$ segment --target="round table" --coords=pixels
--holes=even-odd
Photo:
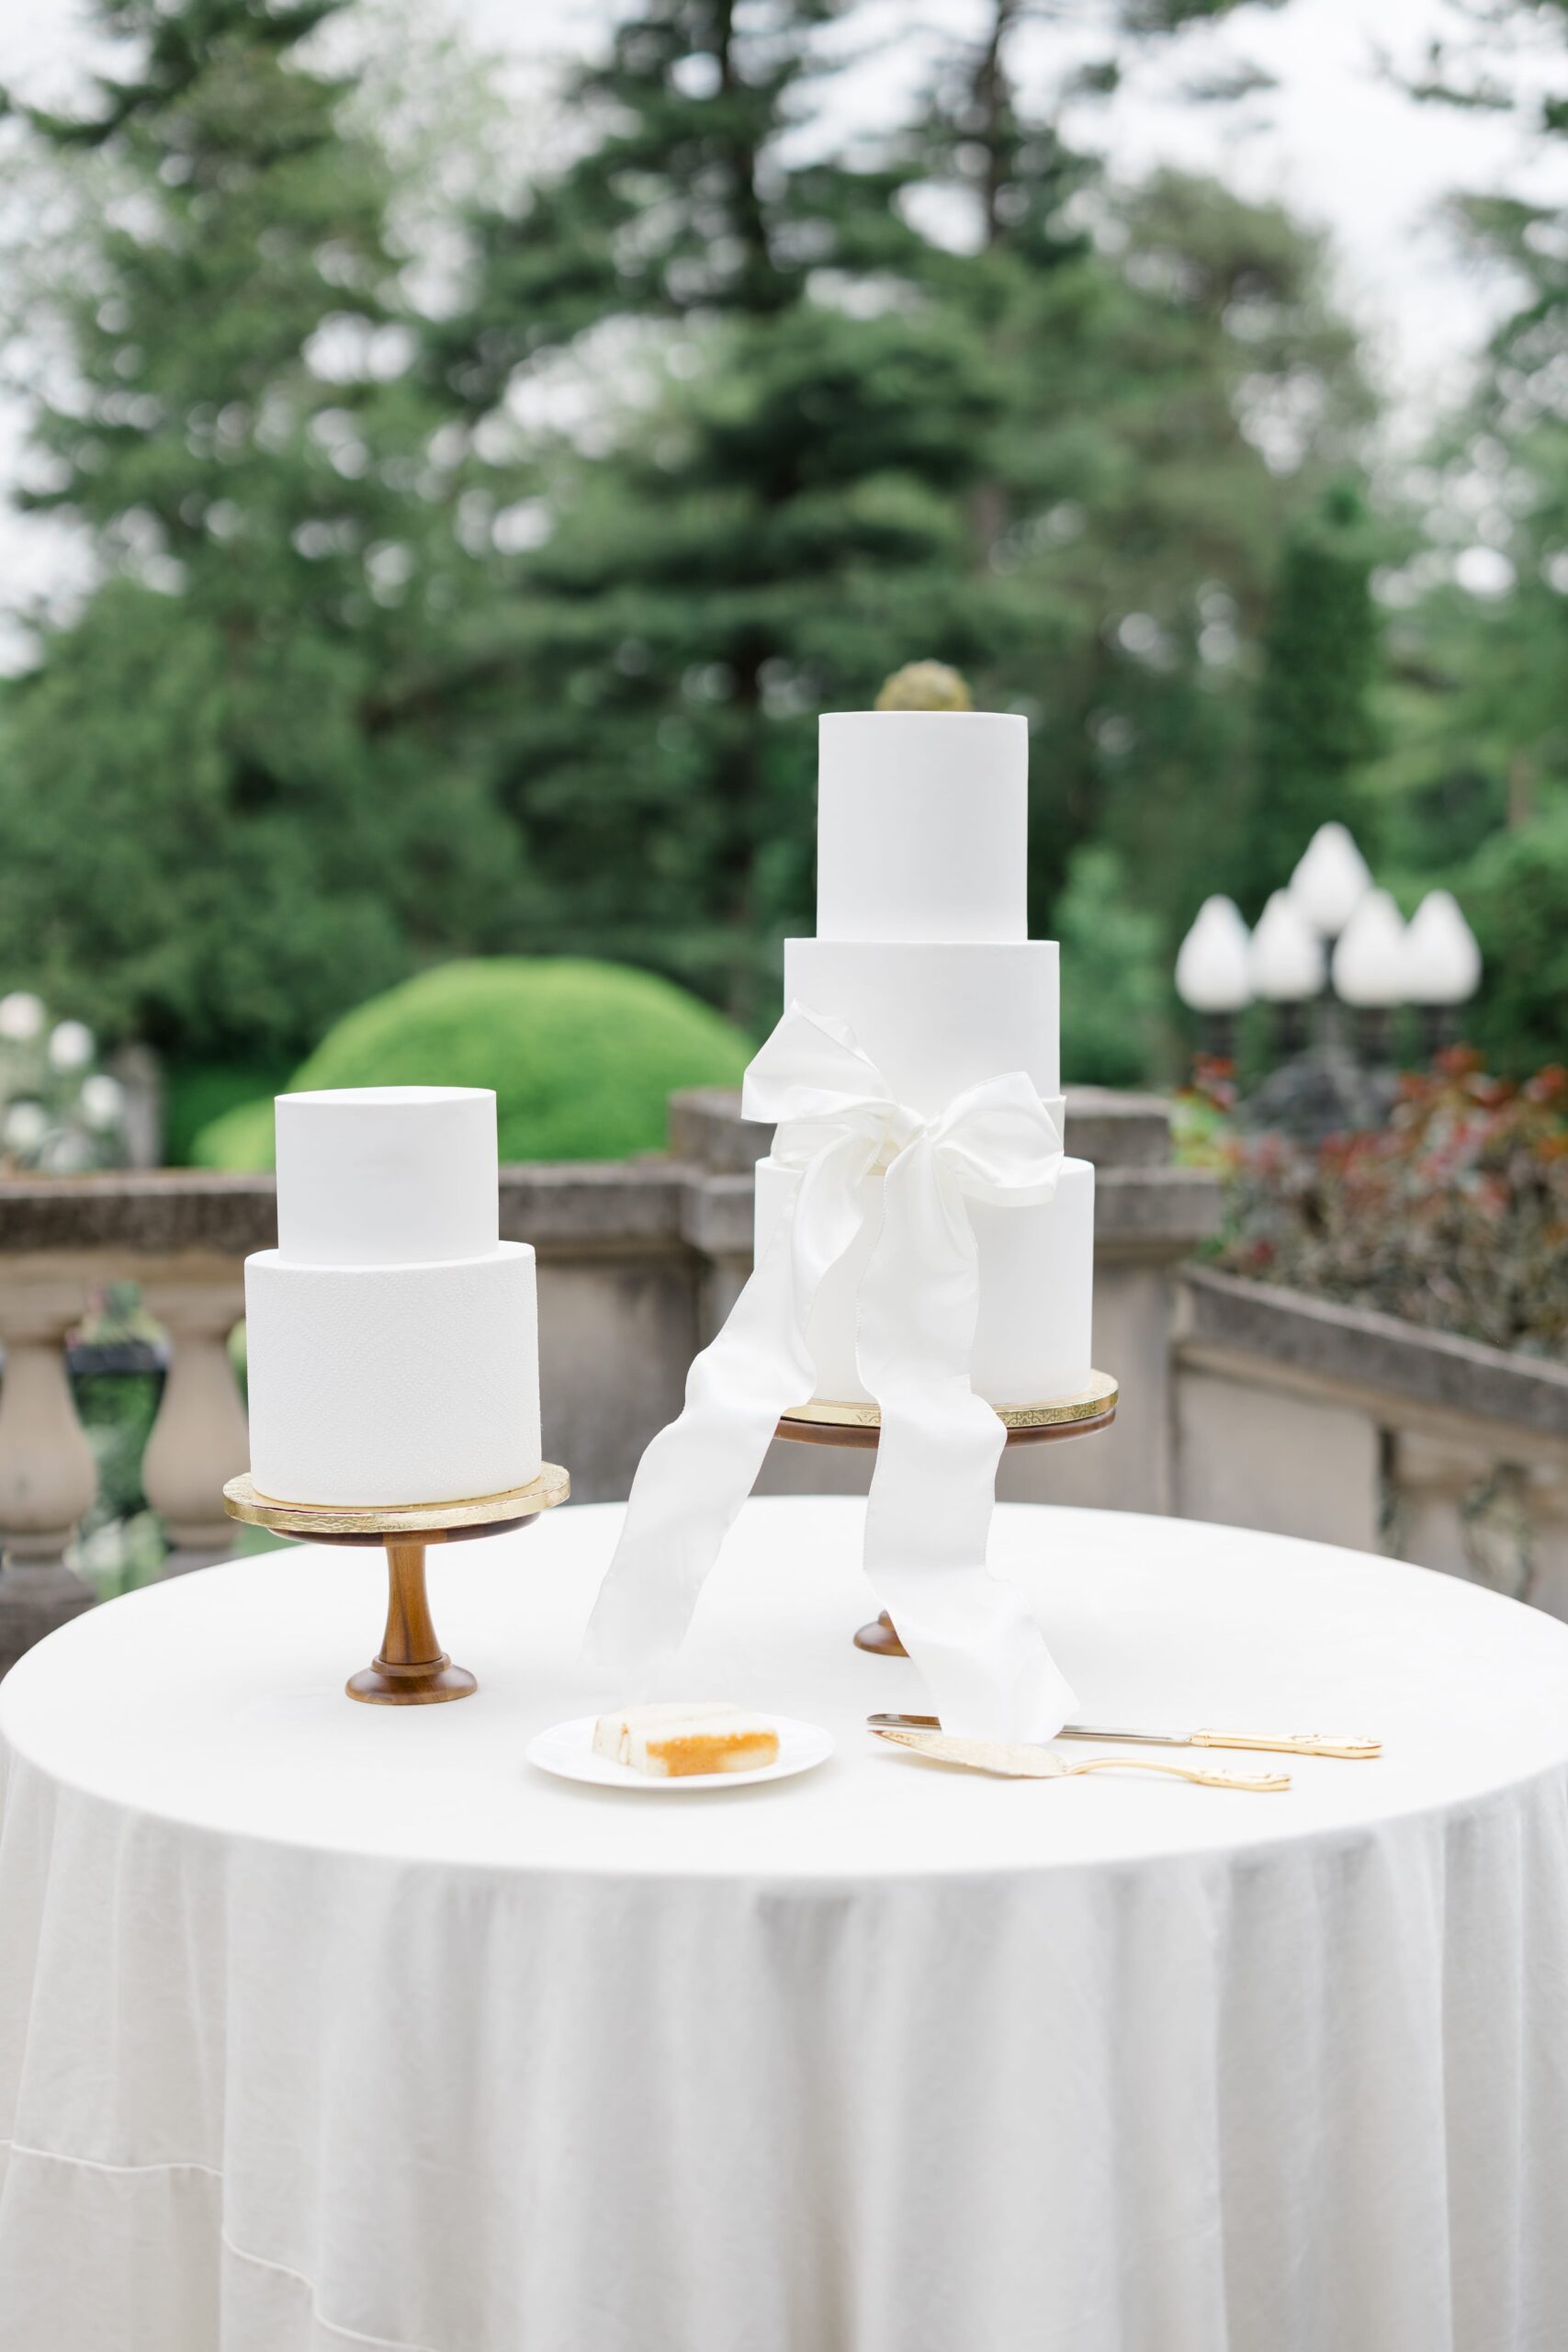
[[[839,1752],[804,1779],[733,1792],[630,1794],[551,1781],[523,1759],[535,1730],[594,1707],[575,1654],[620,1510],[576,1506],[524,1532],[443,1555],[434,1570],[439,1623],[482,1687],[463,1705],[380,1713],[342,1696],[382,1598],[379,1559],[302,1546],[149,1589],[75,1620],[23,1659],[0,1690],[7,1786],[0,1862],[0,2343],[19,2352],[1538,2352],[1568,2331],[1568,1627],[1470,1586],[1376,1558],[1204,1524],[1025,1506],[998,1510],[993,1559],[1028,1585],[1088,1717],[1381,1733],[1381,1763],[1300,1760],[1288,1796],[1235,1795],[1143,1775],[1010,1782],[941,1770],[869,1738],[865,1713],[919,1704],[914,1668],[857,1653],[848,1637],[868,1611],[853,1499],[751,1502],[703,1600],[676,1695],[725,1696],[829,1724]]]

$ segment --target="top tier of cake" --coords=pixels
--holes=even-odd
[[[818,939],[824,941],[943,944],[1016,943],[1027,939],[1027,723],[1023,717],[994,713],[860,712],[822,716],[819,724]]]
[[[278,1261],[298,1266],[379,1267],[451,1262],[493,1255],[499,1243],[498,1154],[495,1095],[489,1089],[398,1087],[299,1092],[276,1098]]]

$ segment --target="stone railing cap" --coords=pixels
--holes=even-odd
[[[1382,1311],[1345,1305],[1196,1265],[1181,1272],[1188,1302],[1184,1346],[1232,1350],[1354,1387],[1383,1390],[1411,1401],[1470,1416],[1519,1426],[1539,1436],[1568,1436],[1568,1365],[1426,1328]]]
[[[1168,1106],[1161,1096],[1086,1086],[1066,1090],[1067,1150],[1103,1168],[1168,1166],[1171,1156]],[[670,1151],[674,1159],[717,1173],[744,1173],[767,1153],[771,1140],[771,1126],[741,1119],[738,1091],[712,1088],[682,1091],[671,1096],[669,1108]]]
[[[90,1176],[0,1180],[0,1263],[42,1253],[118,1253],[127,1260],[126,1273],[133,1274],[137,1259],[165,1260],[190,1252],[239,1258],[276,1245],[276,1187],[271,1174],[232,1175],[176,1170],[113,1172]],[[542,1163],[504,1167],[500,1181],[502,1238],[525,1239],[555,1250],[657,1244],[681,1247],[682,1172],[665,1160],[624,1163]]]

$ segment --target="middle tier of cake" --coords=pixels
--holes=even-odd
[[[939,1114],[966,1088],[1014,1070],[1023,1070],[1061,1126],[1058,1041],[1058,951],[1055,942],[942,943],[856,942],[804,938],[785,941],[784,1002],[842,1020],[899,1101],[927,1118]]]

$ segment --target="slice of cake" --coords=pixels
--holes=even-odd
[[[733,1717],[740,1712],[732,1702],[665,1702],[646,1703],[604,1713],[597,1719],[592,1743],[593,1752],[623,1764],[629,1762],[630,1728],[634,1719],[639,1725],[651,1726],[717,1717]]]
[[[764,1718],[746,1713],[731,1702],[666,1702],[624,1708],[598,1717],[592,1743],[594,1752],[651,1777],[682,1777],[762,1769],[777,1761],[779,1744],[776,1729]]]

